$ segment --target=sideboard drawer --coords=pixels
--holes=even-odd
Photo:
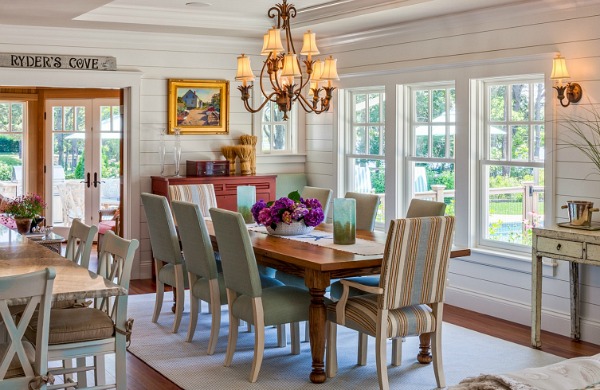
[[[583,243],[565,240],[555,239],[543,237],[537,237],[537,251],[560,255],[567,256],[575,258],[583,258]]]
[[[591,244],[587,244],[587,259],[589,260],[600,261],[600,245]]]

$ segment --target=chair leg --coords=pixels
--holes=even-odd
[[[285,347],[287,344],[286,324],[281,324],[276,326],[277,328],[277,346],[281,348]],[[291,329],[292,335],[293,338],[293,332]]]
[[[300,354],[300,340],[299,323],[297,322],[292,322],[294,323],[290,323],[291,345],[291,354],[296,355]]]
[[[381,310],[378,315],[378,323],[376,335],[376,363],[380,390],[389,390],[389,385],[387,371],[387,356],[386,351],[387,337],[387,318],[388,310]]]
[[[115,338],[115,370],[116,390],[127,390],[127,375],[126,362],[127,358],[126,353],[126,336],[116,331]],[[124,323],[120,327],[125,328]]]
[[[262,363],[264,352],[265,336],[264,313],[261,297],[257,297],[252,299],[253,309],[253,314],[255,329],[255,341],[253,362],[249,379],[251,383],[256,382]]]
[[[443,303],[437,303],[432,305],[433,312],[436,319],[436,329],[432,334],[431,343],[433,362],[434,373],[438,387],[442,388],[446,386],[445,383],[445,376],[443,368],[443,363],[441,342],[442,336],[442,321],[441,321],[443,310]]]
[[[401,338],[396,338],[392,339],[392,365],[395,366],[399,366],[401,365],[402,355],[402,346],[403,338],[399,337]]]
[[[189,291],[190,303],[190,320],[186,340],[187,342],[191,342],[193,338],[197,324],[198,317],[200,313],[200,301],[193,295],[191,286],[193,286],[197,279],[196,275],[188,272],[188,278],[190,287]]]
[[[164,283],[160,282],[157,277],[156,284],[156,297],[153,316],[151,321],[155,324],[158,320],[162,307],[164,295]],[[158,261],[155,261],[155,270],[157,276],[158,274],[160,269],[159,266]]]
[[[185,301],[184,293],[185,293],[183,272],[183,268],[182,264],[178,264],[174,266],[175,275],[176,293],[176,304],[175,317],[172,330],[173,333],[177,333],[182,318]]]
[[[331,378],[336,376],[338,370],[337,353],[337,324],[333,322],[327,321],[326,332],[326,371],[327,377]]]
[[[94,361],[95,370],[94,371],[95,381],[95,385],[106,385],[106,355],[98,355],[93,357]]]
[[[219,296],[220,296],[218,281],[217,279],[209,280],[210,296],[211,301],[209,306],[212,310],[211,315],[212,321],[207,354],[210,355],[214,354],[219,335],[221,320],[221,304]]]
[[[304,335],[304,342],[309,342],[310,338],[310,329],[308,321],[305,321],[304,323],[305,325],[304,330],[305,328]]]
[[[235,350],[238,336],[239,319],[232,314],[232,309],[231,304],[229,304],[229,330],[227,347],[225,359],[224,364],[225,367],[229,367],[231,364]],[[228,289],[227,290],[228,301],[229,303],[233,302],[235,298],[235,292]]]
[[[364,333],[360,332],[358,334],[358,343],[357,360],[357,364],[363,366],[367,365],[367,361],[368,339],[368,335]]]

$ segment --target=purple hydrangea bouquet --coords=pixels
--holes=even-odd
[[[301,197],[298,191],[294,191],[286,196],[274,201],[266,202],[261,199],[253,205],[251,210],[253,217],[256,222],[269,228],[275,230],[282,224],[290,225],[296,223],[302,223],[307,227],[313,228],[321,223],[324,219],[323,209],[321,204],[317,199],[311,198],[305,199]]]

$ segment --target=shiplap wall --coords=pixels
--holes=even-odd
[[[473,256],[452,260],[446,301],[452,304],[529,325],[530,321],[531,283],[530,261],[527,255],[519,257],[486,251],[477,251],[474,239],[475,211],[478,207],[475,184],[477,165],[473,163],[477,155],[476,119],[468,111],[476,98],[475,80],[480,79],[516,75],[545,75],[546,83],[547,154],[546,183],[549,189],[546,195],[546,217],[548,221],[564,221],[567,213],[559,207],[569,199],[587,199],[600,203],[600,176],[589,174],[595,172],[594,167],[577,150],[562,148],[554,135],[554,118],[581,112],[583,107],[597,103],[600,95],[600,30],[596,27],[600,22],[600,2],[596,1],[566,2],[556,7],[548,6],[549,2],[531,2],[459,16],[451,16],[378,30],[361,36],[345,37],[329,41],[322,51],[332,52],[338,59],[339,73],[343,76],[337,86],[342,89],[373,86],[386,86],[386,195],[397,194],[386,198],[386,217],[403,216],[407,201],[401,178],[404,172],[405,141],[402,93],[404,85],[453,80],[456,84],[456,117],[457,123],[456,158],[461,168],[456,177],[457,245],[474,247]],[[342,139],[348,131],[332,117],[323,129],[323,122],[309,121],[307,128],[308,145],[316,144],[322,138],[329,140],[329,123],[334,126],[331,154],[321,148],[307,152],[307,169],[309,178],[324,186],[338,187],[342,184],[337,173],[344,171],[337,154],[337,138]],[[569,335],[569,280],[567,263],[559,262],[557,266],[544,265],[542,328],[565,335]],[[600,268],[584,266],[582,273],[582,339],[600,344]],[[557,107],[556,93],[549,78],[553,57],[559,51],[566,57],[572,80],[579,82],[584,90],[584,97],[579,106]],[[343,187],[336,194],[343,197]],[[593,219],[600,220],[600,212]]]

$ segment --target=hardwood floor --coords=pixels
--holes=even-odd
[[[444,310],[444,321],[522,345],[530,346],[530,327],[514,323],[453,306],[445,305]],[[140,360],[128,353],[127,363],[128,367],[128,388],[132,390],[159,389],[164,390],[181,389]],[[572,341],[569,337],[562,336],[542,331],[543,351],[566,358],[589,355],[600,353],[600,345],[583,342]],[[138,294],[151,293],[155,291],[155,283],[151,280],[132,280],[130,287],[130,294]]]

